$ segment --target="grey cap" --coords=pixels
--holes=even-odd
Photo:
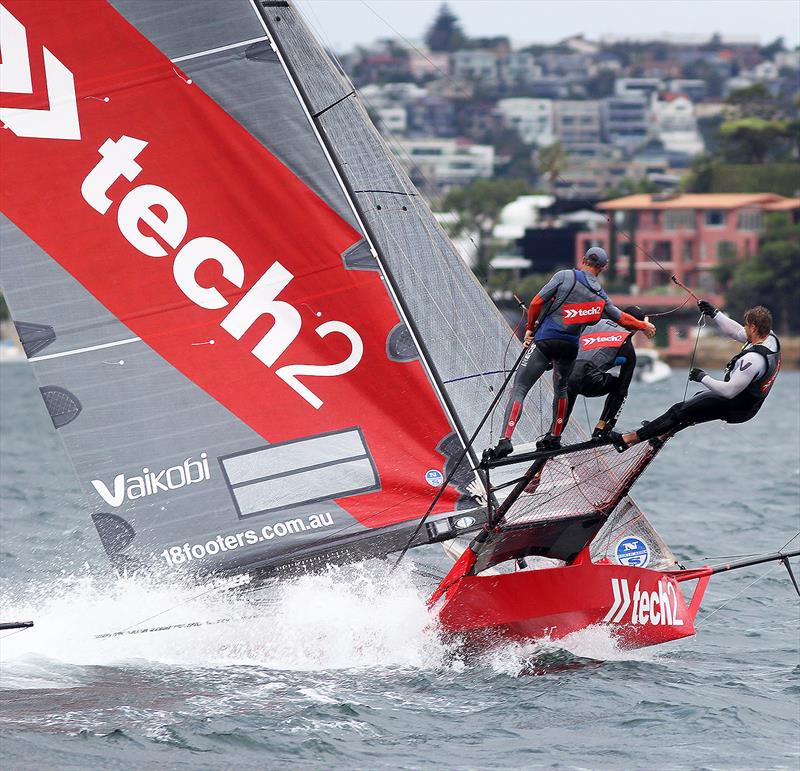
[[[583,259],[590,264],[600,267],[604,267],[608,265],[609,259],[605,250],[600,247],[592,247],[586,251]]]

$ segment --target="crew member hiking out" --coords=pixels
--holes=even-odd
[[[638,358],[632,341],[636,332],[626,329],[616,322],[603,318],[595,324],[587,326],[580,338],[579,350],[568,384],[568,400],[563,428],[567,424],[578,396],[593,397],[607,395],[603,409],[592,435],[592,439],[604,439],[615,426],[624,405]],[[645,314],[639,306],[629,306],[622,311],[640,321],[645,321]],[[609,374],[618,365],[620,369],[617,375]]]
[[[512,450],[511,437],[518,421],[526,395],[548,367],[552,364],[554,389],[553,414],[550,429],[536,445],[541,449],[555,449],[559,447],[567,408],[567,387],[570,374],[578,352],[578,341],[586,325],[597,322],[604,316],[631,330],[643,330],[651,338],[655,333],[655,327],[648,322],[639,320],[615,307],[597,281],[597,277],[609,263],[605,250],[593,246],[584,255],[581,269],[562,270],[556,273],[530,303],[524,345],[530,348],[522,359],[505,412],[503,424],[503,436],[493,452],[495,458],[506,457]]]
[[[615,433],[615,444],[621,451],[639,442],[672,434],[693,425],[714,420],[722,420],[728,423],[743,423],[754,417],[765,400],[777,376],[781,364],[780,342],[772,330],[772,314],[764,306],[757,306],[746,311],[743,326],[731,319],[705,300],[700,300],[697,305],[703,313],[713,319],[721,331],[744,345],[726,366],[723,380],[714,379],[700,368],[693,368],[688,378],[705,386],[709,390],[697,394],[688,400],[674,404],[666,412],[647,423],[639,430],[621,435]]]

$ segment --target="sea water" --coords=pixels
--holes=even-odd
[[[348,566],[282,583],[265,596],[116,577],[110,570],[26,363],[0,365],[0,577],[0,617],[36,620],[33,630],[0,633],[0,752],[4,768],[141,768],[148,764],[169,768],[610,768],[797,768],[800,763],[800,601],[781,565],[763,565],[712,578],[699,616],[697,638],[656,648],[622,651],[604,628],[589,629],[558,642],[506,646],[478,656],[467,656],[439,634],[424,605],[432,584],[411,570],[414,556],[395,574],[379,561]],[[785,372],[756,419],[740,427],[716,423],[688,430],[671,442],[637,484],[633,494],[680,559],[688,564],[779,549],[800,530],[800,376]],[[620,425],[631,428],[683,397],[685,373],[678,370],[670,380],[650,386],[634,385]],[[95,635],[137,626],[156,627],[211,622],[153,633],[96,639]],[[579,401],[574,418],[586,420],[585,406]],[[596,400],[586,407],[594,419],[601,404]]]

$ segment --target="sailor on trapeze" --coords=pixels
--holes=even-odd
[[[530,348],[523,358],[505,411],[503,435],[493,453],[495,458],[503,458],[512,452],[511,436],[519,419],[524,399],[531,388],[548,367],[552,364],[554,389],[553,416],[549,432],[536,444],[539,449],[559,449],[567,410],[567,385],[578,351],[578,340],[586,325],[599,321],[604,315],[627,329],[642,330],[651,338],[655,333],[655,327],[651,323],[639,320],[617,308],[610,300],[596,279],[608,264],[608,256],[602,248],[592,247],[584,255],[581,269],[564,270],[557,272],[539,292],[530,304],[524,344]]]
[[[632,341],[637,331],[632,331],[609,319],[602,319],[596,323],[587,327],[581,335],[578,354],[568,382],[568,401],[564,422],[566,426],[578,396],[591,397],[607,396],[602,411],[592,435],[595,440],[605,439],[615,426],[626,400],[638,358]],[[639,306],[632,305],[622,311],[640,321],[645,321],[645,314]],[[609,372],[619,365],[618,375],[613,375]]]
[[[723,380],[716,380],[699,368],[692,369],[688,378],[705,386],[709,391],[699,393],[688,400],[674,404],[665,412],[636,431],[623,434],[613,434],[615,446],[621,451],[640,442],[671,434],[696,424],[720,419],[728,423],[743,423],[755,416],[766,398],[777,376],[781,364],[780,343],[772,328],[772,314],[764,306],[757,306],[746,311],[743,326],[728,317],[705,300],[700,300],[697,305],[705,315],[711,317],[722,332],[745,345],[727,364]]]

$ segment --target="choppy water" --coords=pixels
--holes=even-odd
[[[428,587],[408,572],[390,579],[382,565],[353,566],[285,584],[268,607],[213,591],[196,600],[196,588],[153,585],[112,577],[25,363],[0,366],[0,499],[2,503],[0,616],[36,619],[36,628],[1,638],[0,751],[4,768],[140,768],[153,763],[165,768],[621,768],[799,768],[800,755],[800,603],[781,567],[760,566],[712,578],[700,616],[698,638],[655,649],[621,652],[605,632],[592,629],[559,643],[506,648],[464,661],[434,632],[424,607]],[[739,427],[714,424],[688,431],[672,442],[638,484],[634,494],[682,560],[776,550],[800,530],[800,376],[785,372],[756,420]],[[683,372],[667,382],[633,390],[621,425],[630,428],[683,395]],[[93,634],[119,629],[156,614],[150,625],[233,617],[230,623],[104,640],[93,639]]]

